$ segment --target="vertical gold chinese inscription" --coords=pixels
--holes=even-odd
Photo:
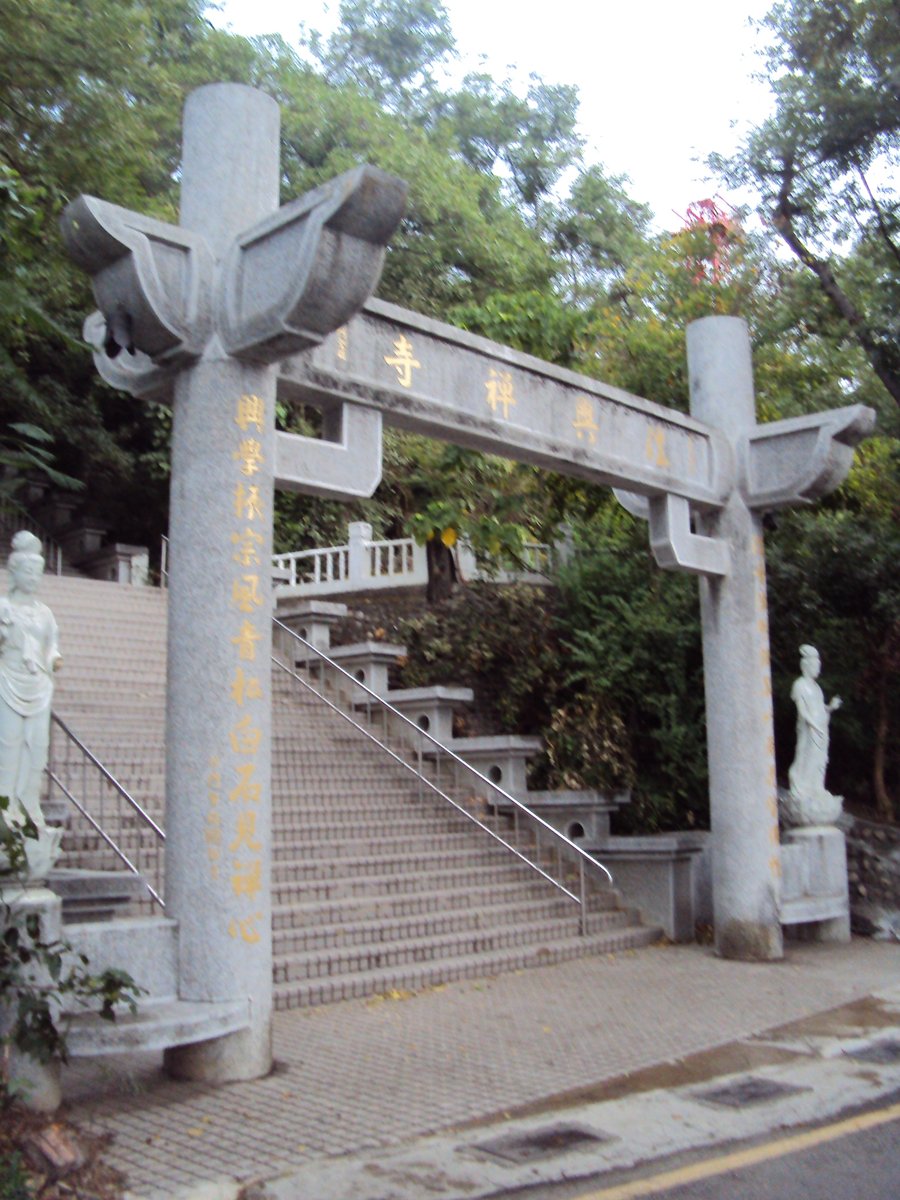
[[[211,756],[206,780],[208,791],[207,796],[209,806],[206,815],[204,838],[206,845],[211,879],[215,880],[219,879],[219,864],[221,857],[222,834],[221,829],[222,820],[219,810],[222,778],[220,768],[220,759],[216,756]]]
[[[263,636],[252,620],[264,603],[259,573],[247,573],[247,569],[261,566],[265,537],[252,526],[265,520],[259,485],[246,482],[259,471],[264,460],[261,442],[251,434],[264,432],[266,417],[265,404],[255,395],[239,396],[233,420],[243,435],[234,456],[240,475],[232,490],[232,511],[242,526],[231,532],[232,558],[238,569],[230,580],[230,605],[243,619],[231,641],[238,659],[227,695],[237,711],[237,717],[227,737],[232,755],[245,760],[235,765],[236,784],[230,788],[223,786],[217,759],[214,774],[221,792],[210,792],[207,838],[209,856],[217,879],[220,859],[230,858],[229,884],[232,896],[241,909],[228,919],[227,932],[231,937],[252,945],[262,939],[259,927],[263,912],[247,908],[262,891],[263,844],[257,834],[255,807],[262,801],[262,785],[255,780],[256,757],[262,742],[262,731],[245,707],[248,701],[263,699],[263,690],[259,677],[245,672],[242,663],[255,663],[257,644]],[[234,814],[233,837],[225,833],[219,799],[224,793]]]
[[[262,503],[258,485],[249,485],[245,487],[243,483],[239,481],[235,487],[233,495],[233,510],[237,518],[251,521],[263,518]],[[235,541],[235,534],[231,539]]]
[[[385,364],[396,370],[399,384],[405,388],[410,388],[412,384],[412,370],[421,367],[421,363],[414,357],[412,343],[401,333],[393,343],[394,354],[390,356],[384,356],[383,360]]]
[[[265,409],[264,403],[258,396],[245,394],[240,397],[237,403],[237,409],[235,417],[235,422],[242,431],[246,432],[252,424],[258,432],[264,431]]]
[[[594,408],[592,400],[588,396],[581,395],[575,398],[575,417],[572,424],[579,441],[586,439],[591,445],[596,443],[599,427],[594,417]]]
[[[487,404],[495,414],[502,409],[502,416],[505,421],[509,419],[510,409],[516,402],[513,392],[513,379],[510,371],[499,371],[494,368],[490,368],[488,378],[485,382]]]
[[[256,438],[244,438],[241,442],[238,450],[232,455],[239,464],[239,469],[244,476],[251,477],[259,471],[261,466],[264,461],[261,444]]]
[[[349,344],[348,331],[346,326],[342,326],[336,332],[336,356],[339,361],[346,362],[348,358],[348,352]]]

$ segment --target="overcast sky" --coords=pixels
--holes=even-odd
[[[483,65],[497,80],[509,76],[522,82],[534,71],[550,83],[576,84],[581,95],[580,128],[588,143],[584,154],[589,162],[601,161],[610,173],[629,175],[633,198],[651,204],[661,228],[677,228],[688,204],[715,191],[701,162],[713,150],[727,151],[735,145],[742,127],[759,121],[770,108],[768,88],[750,77],[761,67],[754,50],[762,35],[748,23],[765,15],[772,0],[720,0],[716,3],[680,3],[676,0],[593,0],[561,0],[527,6],[504,0],[445,0],[461,55],[460,74]],[[244,35],[278,32],[295,44],[300,20],[327,33],[334,21],[319,0],[220,0],[220,14],[209,13],[216,22]]]

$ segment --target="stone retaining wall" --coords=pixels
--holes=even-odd
[[[882,938],[900,939],[900,826],[874,823],[845,813],[839,823],[846,834],[852,929],[856,933]]]

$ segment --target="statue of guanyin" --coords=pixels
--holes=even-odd
[[[801,675],[792,685],[791,696],[797,708],[797,728],[795,758],[789,770],[789,791],[781,795],[784,816],[787,824],[795,826],[825,825],[833,824],[841,813],[843,797],[832,795],[825,787],[825,774],[828,761],[830,716],[842,705],[837,695],[827,705],[817,679],[821,669],[820,657],[815,647],[803,644],[800,648]]]
[[[9,576],[8,596],[0,600],[0,794],[8,798],[7,823],[22,826],[29,817],[40,833],[37,842],[27,839],[30,880],[45,878],[57,855],[62,831],[47,826],[40,802],[42,778],[48,755],[50,716],[54,673],[61,663],[56,622],[49,608],[35,597],[45,568],[40,540],[27,530],[16,533],[7,565]]]

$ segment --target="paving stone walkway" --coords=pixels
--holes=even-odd
[[[794,944],[781,964],[727,963],[700,946],[660,946],[486,979],[449,984],[414,995],[404,993],[276,1014],[276,1069],[267,1079],[218,1088],[168,1081],[155,1057],[96,1061],[69,1067],[63,1080],[69,1114],[84,1124],[115,1135],[109,1159],[128,1174],[132,1193],[146,1200],[169,1200],[181,1189],[216,1178],[266,1179],[313,1160],[402,1143],[442,1129],[491,1118],[664,1061],[674,1059],[865,996],[900,980],[900,946],[859,939],[847,946]]]

